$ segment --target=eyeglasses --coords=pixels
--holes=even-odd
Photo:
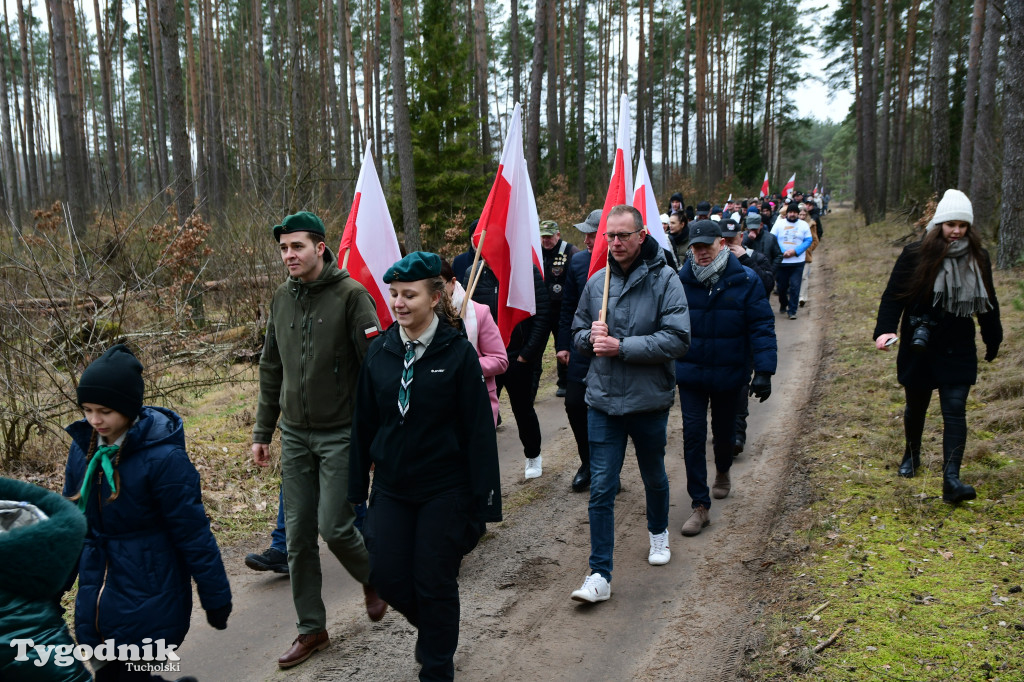
[[[622,243],[626,243],[630,241],[633,235],[641,231],[641,229],[629,232],[621,233],[611,233],[605,232],[604,234],[609,244],[617,240]]]

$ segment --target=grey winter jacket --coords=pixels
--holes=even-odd
[[[667,264],[658,242],[649,236],[642,245],[637,264],[626,274],[612,258],[607,320],[609,335],[620,340],[619,356],[613,357],[595,357],[590,337],[592,321],[599,319],[606,270],[600,270],[589,279],[583,291],[572,326],[573,341],[580,353],[593,358],[586,379],[586,404],[614,416],[668,409],[674,401],[675,381],[675,359],[685,355],[689,347],[690,329],[687,302],[678,276]]]

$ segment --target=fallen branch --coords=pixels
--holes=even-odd
[[[815,654],[819,653],[836,642],[844,627],[841,625],[824,641],[815,646],[813,650]]]
[[[826,608],[830,603],[830,601],[826,601],[826,602],[816,608],[810,613],[803,617],[804,620],[809,620]]]

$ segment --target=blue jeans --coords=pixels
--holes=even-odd
[[[789,315],[796,315],[798,307],[804,267],[805,263],[797,263],[793,264],[780,264],[776,270],[776,289],[779,295],[780,307],[786,308]]]
[[[279,490],[279,509],[275,528],[271,535],[271,548],[277,550],[286,555],[287,555],[286,536],[283,499],[283,485]],[[363,523],[366,513],[366,503],[361,503],[354,506],[356,517],[354,523],[357,530],[363,533]]]
[[[684,435],[684,459],[687,478],[687,490],[693,507],[701,505],[710,510],[711,501],[707,481],[706,452],[707,426],[707,412],[710,404],[716,469],[720,472],[728,472],[732,464],[736,431],[737,393],[748,389],[746,385],[723,391],[709,391],[705,389],[678,384]]]
[[[614,504],[619,485],[619,476],[624,461],[627,437],[632,438],[636,452],[638,467],[645,487],[648,530],[656,535],[667,530],[669,507],[669,484],[664,464],[668,410],[613,416],[590,406],[588,413],[588,433],[590,444],[590,461],[591,481],[589,511],[591,542],[590,570],[602,574],[610,583],[613,564],[614,534]]]

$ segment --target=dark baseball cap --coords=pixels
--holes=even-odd
[[[696,243],[711,244],[722,238],[723,234],[719,223],[709,220],[699,220],[692,223],[690,227],[689,240],[691,244]]]
[[[711,204],[707,201],[702,201],[697,204],[696,211],[696,215],[709,215],[711,211]]]
[[[732,219],[726,219],[728,220],[723,220],[718,223],[721,229],[722,238],[731,238],[741,234],[742,231],[739,223]]]

